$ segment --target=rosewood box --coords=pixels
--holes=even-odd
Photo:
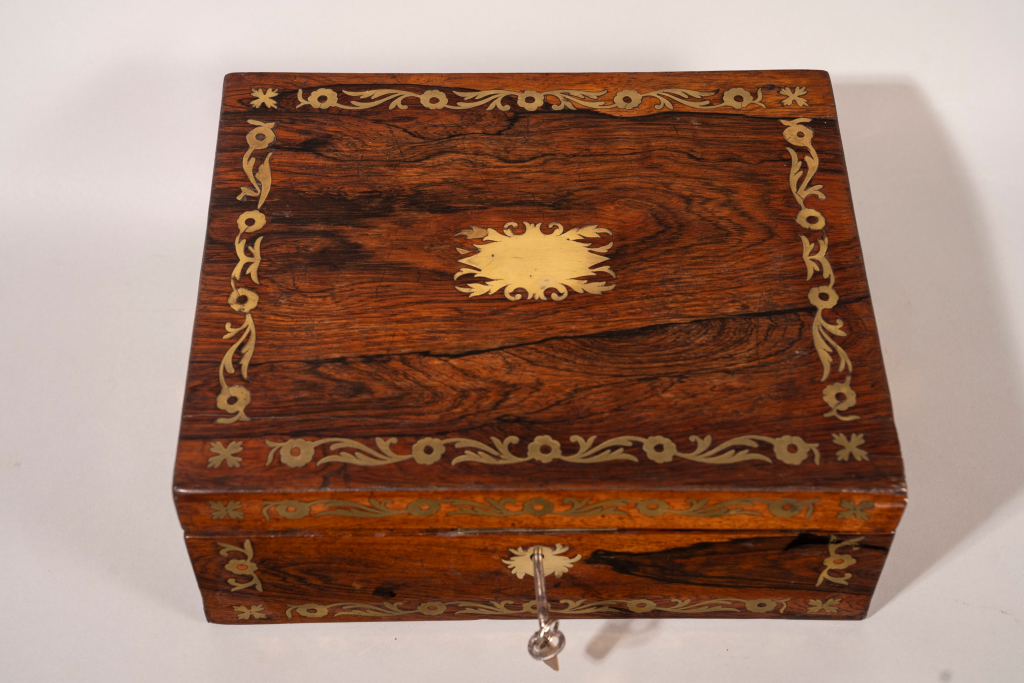
[[[905,502],[903,468],[859,241],[830,80],[820,71],[767,72],[393,75],[258,73],[226,76],[210,208],[174,482],[175,502],[209,621],[228,624],[531,617],[536,615],[531,548],[541,547],[552,614],[557,617],[736,617],[847,619],[864,617]]]

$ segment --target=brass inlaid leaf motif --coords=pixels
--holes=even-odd
[[[831,598],[823,602],[819,599],[812,599],[808,600],[808,606],[807,613],[813,613],[823,612],[828,613],[836,613],[841,602],[841,599]]]
[[[780,90],[780,93],[784,98],[782,102],[782,106],[789,106],[796,105],[800,107],[804,107],[808,106],[807,99],[803,97],[807,92],[807,88],[801,86],[793,88],[785,87]]]
[[[861,448],[865,443],[865,439],[863,434],[833,434],[833,443],[841,448],[836,453],[837,461],[843,462],[848,461],[851,455],[855,461],[869,461],[869,456],[867,452]]]
[[[837,513],[837,518],[844,519],[848,519],[852,517],[856,519],[865,521],[870,519],[870,511],[874,509],[875,505],[873,501],[868,500],[857,502],[850,500],[841,499],[840,504],[841,510]]]
[[[518,223],[508,222],[501,231],[472,227],[456,234],[470,239],[478,239],[483,243],[470,243],[478,250],[458,261],[466,266],[455,273],[454,280],[468,274],[486,281],[482,282],[471,281],[455,288],[471,297],[497,293],[504,289],[505,298],[519,302],[525,293],[527,299],[547,300],[546,293],[552,290],[551,299],[560,302],[567,297],[570,289],[577,293],[604,294],[616,286],[605,281],[594,281],[585,279],[603,274],[614,278],[616,274],[606,265],[598,265],[609,259],[604,254],[613,246],[610,242],[596,248],[584,240],[612,234],[610,230],[592,225],[567,230],[559,223],[548,223],[549,233],[542,230],[540,223],[524,222],[525,229],[520,233]]]
[[[241,606],[235,606],[231,608],[237,612],[237,619],[242,620],[247,620],[251,618],[258,620],[261,619],[267,619],[268,615],[263,612],[266,606],[262,605],[253,605],[249,607]]]
[[[279,93],[275,88],[269,88],[265,90],[255,88],[251,90],[251,95],[255,98],[250,104],[252,108],[257,109],[264,105],[270,109],[277,109],[277,104],[275,100]]]
[[[221,464],[225,464],[229,468],[239,468],[243,459],[238,455],[243,449],[243,441],[232,441],[228,446],[224,446],[220,441],[211,443],[210,449],[215,455],[208,458],[208,468],[219,468]]]
[[[225,519],[240,520],[244,519],[244,513],[242,507],[242,503],[238,501],[221,502],[209,501],[209,505],[211,512],[211,518],[214,520],[221,520]]]

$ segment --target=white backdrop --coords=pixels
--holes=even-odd
[[[0,681],[446,681],[684,681],[812,683],[851,681],[1019,681],[1024,679],[1024,418],[1024,246],[1022,177],[1024,96],[1024,2],[604,2],[388,2],[37,2],[5,3],[0,22],[0,537]],[[852,623],[701,620],[563,621],[569,641],[558,675],[527,658],[528,622],[321,624],[235,628],[206,624],[169,491],[205,226],[222,76],[231,71],[319,71],[356,72],[716,70],[820,67],[832,72],[863,245],[908,472],[911,500],[867,621]]]

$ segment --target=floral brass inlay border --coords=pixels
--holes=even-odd
[[[255,591],[262,592],[262,582],[257,574],[258,566],[253,560],[254,554],[250,539],[246,539],[241,547],[221,542],[216,543],[222,548],[219,552],[220,556],[226,557],[235,553],[245,555],[245,560],[231,559],[224,565],[224,569],[237,575],[250,577],[248,582],[242,583],[232,578],[227,579],[227,583],[232,586],[231,593],[250,587],[255,587]]]
[[[270,521],[272,512],[282,519],[293,520],[314,517],[338,516],[369,519],[408,515],[419,517],[428,517],[440,513],[444,505],[450,507],[445,516],[512,517],[526,515],[537,517],[553,516],[580,517],[607,515],[628,516],[631,505],[642,516],[654,518],[673,515],[707,518],[738,515],[765,516],[757,507],[763,504],[770,515],[780,518],[790,518],[802,514],[808,519],[812,517],[818,498],[803,500],[784,498],[772,500],[756,498],[731,499],[712,504],[706,499],[687,499],[688,507],[678,510],[662,499],[647,499],[643,500],[619,498],[592,502],[591,499],[563,498],[561,503],[569,508],[559,510],[556,503],[541,497],[536,497],[519,504],[518,508],[509,507],[518,504],[515,498],[486,498],[483,502],[464,499],[418,499],[410,502],[403,508],[392,508],[390,499],[379,500],[371,498],[365,503],[342,499],[324,499],[305,502],[296,500],[266,501],[261,511],[265,520]],[[321,510],[314,513],[315,506],[322,506]]]
[[[828,547],[830,555],[822,561],[826,568],[821,573],[815,585],[820,586],[824,580],[843,585],[848,585],[848,580],[854,576],[850,572],[845,573],[840,577],[834,576],[829,572],[845,569],[854,565],[857,561],[852,555],[836,553],[842,548],[849,546],[850,553],[859,550],[859,542],[863,540],[863,536],[840,542],[835,535],[831,535]]]
[[[221,520],[225,519],[240,520],[244,519],[243,507],[241,501],[229,501],[225,502],[209,501],[209,505],[211,513],[212,520]]]
[[[468,242],[477,250],[472,252],[456,247],[464,257],[458,262],[467,265],[455,274],[454,279],[467,275],[487,280],[465,282],[455,289],[472,297],[497,293],[504,289],[504,296],[511,301],[520,301],[524,295],[517,290],[525,290],[527,299],[547,300],[545,292],[553,288],[552,301],[563,301],[570,291],[600,295],[613,289],[615,285],[605,281],[595,282],[582,279],[603,273],[614,278],[615,274],[608,265],[597,265],[609,259],[604,255],[612,246],[611,242],[595,248],[585,239],[601,239],[601,234],[612,235],[610,230],[592,225],[567,230],[559,223],[548,223],[549,232],[541,231],[541,223],[524,222],[524,232],[515,232],[520,224],[507,221],[501,231],[473,226],[455,234],[470,240],[479,240],[483,243]]]
[[[322,86],[310,92],[307,99],[300,88],[297,92],[297,108],[308,106],[314,109],[364,110],[387,104],[389,109],[407,109],[406,100],[412,100],[431,110],[466,110],[486,105],[487,110],[509,111],[511,107],[505,100],[513,101],[519,107],[527,111],[535,111],[549,105],[553,111],[584,109],[613,109],[632,110],[640,106],[645,98],[653,98],[657,103],[654,108],[672,110],[676,105],[699,110],[711,110],[728,107],[738,110],[750,107],[764,107],[762,89],[758,89],[755,95],[743,88],[735,87],[724,91],[720,102],[714,103],[710,100],[718,91],[702,91],[680,88],[665,88],[641,93],[632,89],[620,89],[608,102],[604,100],[609,90],[591,91],[575,89],[548,90],[540,92],[532,90],[519,91],[498,89],[477,91],[452,90],[452,94],[460,100],[453,103],[445,92],[437,89],[429,89],[421,92],[387,88],[362,91],[340,91],[351,100],[347,103],[342,102],[337,91]]]
[[[245,273],[254,284],[259,284],[258,269],[261,262],[260,248],[263,237],[257,237],[252,244],[248,244],[248,235],[262,229],[266,223],[266,215],[260,211],[271,189],[272,181],[270,164],[273,152],[267,152],[257,169],[253,153],[267,148],[276,141],[275,122],[267,123],[251,119],[247,122],[254,127],[246,136],[248,149],[243,156],[242,166],[251,186],[242,186],[236,199],[257,198],[257,209],[242,212],[235,221],[239,232],[234,241],[235,251],[238,261],[230,276],[231,293],[226,302],[235,311],[245,315],[243,322],[236,327],[229,322],[225,324],[226,333],[224,339],[237,338],[224,355],[219,365],[219,380],[221,389],[216,401],[217,408],[231,415],[216,419],[217,424],[227,424],[251,419],[244,413],[251,400],[251,393],[245,386],[228,384],[225,376],[235,374],[234,357],[240,352],[240,373],[243,380],[248,381],[248,369],[256,345],[256,328],[252,313],[260,299],[254,290],[236,286]]]
[[[840,300],[835,288],[835,275],[827,256],[829,243],[827,234],[822,231],[814,244],[801,233],[802,255],[809,282],[817,272],[829,284],[812,287],[807,294],[816,311],[812,329],[813,342],[823,368],[822,382],[827,381],[832,371],[832,354],[836,353],[838,364],[837,372],[847,372],[844,380],[830,384],[823,390],[823,399],[830,409],[823,415],[845,421],[856,420],[858,416],[843,413],[856,405],[857,394],[851,386],[852,374],[852,361],[847,353],[834,338],[848,336],[839,317],[832,324],[825,319],[824,311],[833,309]],[[812,121],[807,117],[780,121],[786,127],[782,136],[793,147],[786,147],[791,159],[789,178],[790,189],[800,208],[795,218],[796,223],[806,230],[823,231],[826,226],[826,219],[820,211],[806,205],[809,197],[826,200],[822,185],[809,185],[819,168],[819,158],[813,146],[813,131],[803,124]],[[808,152],[802,159],[794,147],[802,148]]]
[[[513,600],[479,602],[465,601],[427,601],[410,608],[404,607],[404,601],[373,604],[349,602],[341,602],[325,604],[309,603],[298,605],[287,605],[286,616],[290,621],[294,615],[309,619],[320,619],[326,617],[336,608],[335,617],[353,616],[360,617],[392,618],[410,615],[439,616],[448,612],[451,607],[457,608],[452,615],[505,616],[536,615],[536,601],[517,602]],[[748,612],[761,614],[776,612],[783,615],[791,598],[763,598],[755,599],[725,598],[706,600],[694,603],[691,599],[672,599],[668,605],[665,601],[644,598],[628,600],[614,599],[609,600],[569,599],[557,601],[562,608],[550,607],[550,613],[566,615],[597,614],[644,614],[657,612],[683,614],[719,612],[739,612],[744,609]]]
[[[439,461],[447,452],[449,445],[461,452],[450,463],[473,462],[490,465],[506,465],[532,461],[547,463],[557,460],[575,463],[589,464],[612,461],[639,461],[637,456],[627,452],[626,448],[641,447],[648,459],[657,463],[667,463],[676,458],[707,464],[719,465],[750,461],[773,462],[769,456],[755,452],[758,448],[771,447],[776,460],[791,465],[799,465],[812,455],[815,465],[820,464],[819,443],[809,443],[796,436],[769,437],[760,435],[735,437],[712,447],[712,436],[690,436],[689,440],[694,443],[694,450],[685,452],[679,450],[675,442],[663,436],[644,437],[625,436],[608,439],[595,445],[596,437],[570,436],[577,449],[574,453],[564,453],[560,442],[548,435],[536,436],[529,444],[525,455],[515,453],[511,448],[521,441],[517,436],[491,437],[491,444],[468,438],[421,438],[413,444],[409,453],[396,453],[392,447],[399,442],[397,438],[375,438],[376,449],[357,440],[346,438],[326,438],[314,440],[295,438],[282,442],[264,441],[270,448],[266,463],[269,467],[277,458],[288,467],[301,467],[311,463],[319,447],[327,445],[332,454],[317,459],[316,466],[334,462],[365,466],[387,465],[412,460],[421,465],[430,465]]]
[[[817,599],[812,599],[808,600],[808,604],[807,613],[814,613],[823,612],[828,613],[834,613],[838,612],[838,607],[841,605],[842,599],[831,598],[824,601]]]

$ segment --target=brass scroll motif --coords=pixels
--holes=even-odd
[[[459,100],[453,103],[445,92],[435,89],[418,92],[396,89],[378,89],[363,91],[341,90],[351,100],[347,103],[342,102],[337,91],[324,87],[313,90],[306,98],[300,88],[297,93],[297,108],[308,106],[314,109],[364,110],[387,104],[389,109],[407,109],[406,100],[412,100],[431,110],[465,110],[486,105],[487,110],[509,111],[511,107],[506,100],[527,111],[535,111],[549,105],[553,111],[584,109],[615,109],[632,110],[640,106],[645,98],[653,98],[656,102],[654,110],[673,109],[675,105],[701,110],[711,110],[728,107],[738,110],[753,106],[765,108],[760,88],[755,95],[742,88],[731,88],[725,91],[720,102],[713,104],[709,98],[716,96],[717,90],[708,92],[679,88],[668,88],[641,93],[632,89],[623,89],[616,92],[609,103],[605,98],[609,90],[591,91],[573,89],[551,90],[541,92],[530,90],[521,91],[503,90],[464,91],[454,90],[451,95]]]
[[[837,553],[839,549],[849,546],[851,552],[859,550],[859,542],[863,540],[863,535],[846,541],[838,542],[837,536],[832,535],[828,546],[829,556],[823,560],[825,568],[821,573],[815,585],[820,586],[824,580],[843,585],[848,585],[848,581],[853,575],[848,572],[839,577],[833,576],[830,572],[845,569],[857,563],[853,555]]]
[[[515,549],[509,548],[510,559],[502,561],[518,579],[522,579],[526,576],[534,576],[534,569],[532,559],[532,554],[535,549],[540,549],[543,559],[544,576],[549,576],[553,574],[557,579],[572,569],[575,563],[582,559],[582,555],[577,553],[575,557],[568,557],[566,554],[569,548],[557,542],[554,549],[546,546],[532,546],[524,550],[522,546]]]
[[[357,440],[345,438],[328,438],[316,440],[297,438],[282,442],[265,441],[270,448],[266,463],[269,467],[277,457],[288,467],[301,467],[311,462],[320,446],[327,445],[332,453],[317,460],[316,466],[334,462],[365,466],[388,465],[412,459],[423,466],[437,463],[451,446],[460,453],[451,463],[473,462],[490,465],[506,465],[532,461],[547,463],[557,460],[574,463],[589,464],[613,461],[639,462],[638,457],[625,450],[639,446],[650,461],[665,464],[677,458],[705,464],[720,465],[750,461],[773,462],[770,456],[755,451],[769,446],[778,461],[795,467],[813,455],[814,464],[820,464],[819,443],[808,443],[797,436],[770,437],[758,435],[735,437],[712,447],[712,436],[690,436],[689,440],[695,444],[693,451],[680,451],[674,441],[663,436],[644,437],[626,436],[609,439],[595,445],[596,437],[570,436],[577,449],[575,453],[564,453],[560,442],[548,435],[540,435],[531,440],[524,455],[514,453],[512,447],[520,442],[517,436],[491,437],[491,444],[467,438],[423,438],[415,442],[409,454],[397,453],[391,448],[398,442],[397,438],[375,438],[376,449]]]
[[[478,250],[458,261],[467,266],[456,272],[454,280],[468,274],[487,281],[483,282],[469,282],[455,288],[471,297],[499,293],[503,288],[505,297],[511,301],[518,301],[524,297],[518,290],[526,291],[527,299],[546,300],[545,291],[552,289],[556,291],[550,295],[553,301],[563,301],[568,295],[568,291],[600,295],[616,287],[606,281],[595,282],[582,279],[603,273],[614,278],[616,274],[606,265],[597,265],[609,259],[604,255],[612,246],[611,242],[598,247],[591,246],[585,239],[600,239],[601,234],[612,235],[610,230],[593,225],[565,230],[560,223],[548,223],[549,233],[541,230],[541,223],[524,222],[525,230],[518,233],[519,223],[508,221],[500,232],[492,228],[471,227],[455,234],[470,240],[480,240],[469,243]]]
[[[270,162],[274,152],[267,152],[258,168],[253,153],[267,148],[276,141],[275,122],[265,123],[251,119],[247,122],[254,127],[246,136],[248,149],[243,156],[242,167],[252,187],[243,185],[237,199],[257,198],[257,209],[242,212],[235,221],[239,232],[234,241],[235,251],[238,261],[230,277],[231,292],[226,302],[235,311],[245,316],[241,324],[236,327],[229,322],[225,324],[226,333],[224,339],[237,338],[224,355],[219,367],[219,380],[221,389],[216,401],[217,408],[231,415],[216,419],[217,424],[229,424],[250,419],[245,413],[245,408],[251,401],[251,393],[245,386],[228,384],[226,376],[235,373],[234,356],[240,351],[240,371],[242,379],[248,381],[248,369],[256,345],[256,328],[252,313],[260,300],[255,291],[235,284],[246,274],[254,284],[259,284],[258,269],[261,262],[260,247],[263,236],[257,238],[250,245],[247,236],[262,229],[266,223],[266,215],[260,211],[269,193],[272,183]]]
[[[820,211],[807,205],[807,200],[812,197],[822,200],[826,199],[822,185],[809,185],[819,168],[819,158],[813,146],[813,131],[803,124],[812,121],[806,118],[779,121],[786,126],[782,136],[793,147],[786,147],[792,161],[789,176],[790,189],[800,208],[794,220],[800,227],[812,231],[822,231],[814,244],[804,235],[800,235],[808,282],[817,272],[829,284],[812,287],[807,295],[816,312],[812,327],[813,342],[823,368],[822,381],[827,381],[832,371],[833,353],[837,356],[839,374],[846,372],[845,380],[827,385],[823,392],[823,399],[830,410],[824,413],[824,417],[835,417],[844,421],[857,420],[858,416],[843,413],[856,405],[857,394],[851,386],[852,374],[852,361],[834,337],[848,336],[839,317],[832,324],[825,319],[824,312],[832,309],[839,303],[839,296],[835,289],[835,275],[827,257],[828,237],[825,232],[826,220]],[[806,149],[807,153],[802,159],[794,147]]]
[[[556,503],[541,497],[536,497],[519,504],[518,509],[509,507],[518,504],[514,498],[487,498],[483,501],[460,499],[416,499],[402,508],[391,508],[392,499],[378,500],[370,497],[366,503],[342,499],[325,499],[306,502],[295,500],[265,501],[262,510],[264,520],[271,521],[271,511],[283,519],[292,520],[303,519],[311,515],[318,517],[336,516],[369,519],[408,515],[418,517],[429,517],[440,513],[445,505],[451,508],[444,516],[513,517],[527,515],[540,518],[546,516],[583,517],[608,515],[629,516],[629,508],[634,505],[636,512],[645,517],[655,518],[670,515],[709,518],[738,515],[765,516],[757,507],[763,504],[770,515],[779,518],[790,518],[801,514],[808,519],[812,517],[817,499],[800,500],[788,498],[770,500],[754,498],[731,499],[712,504],[706,499],[687,499],[688,507],[680,509],[674,508],[667,501],[659,499],[638,500],[621,498],[598,501],[568,497],[561,500],[566,509],[558,510]],[[229,511],[221,513],[235,519]],[[224,505],[210,502],[211,507]]]
[[[320,619],[330,615],[332,609],[337,609],[333,617],[363,617],[392,618],[410,615],[437,616],[447,613],[451,607],[458,608],[451,614],[486,616],[528,616],[536,614],[536,601],[517,602],[513,600],[495,600],[486,602],[454,601],[428,601],[409,608],[404,607],[404,601],[375,604],[343,602],[325,604],[309,603],[298,605],[287,605],[286,616],[290,621],[294,615],[309,619]],[[666,601],[642,598],[627,600],[612,599],[608,600],[570,599],[557,601],[563,607],[549,609],[552,613],[566,615],[599,614],[639,614],[656,613],[695,614],[718,612],[739,612],[743,610],[758,614],[773,613],[784,614],[791,598],[757,599],[723,598],[694,602],[690,599],[673,599]]]
[[[241,547],[217,541],[217,545],[221,547],[219,554],[224,557],[237,553],[245,556],[245,560],[231,559],[224,565],[224,569],[237,575],[250,577],[248,582],[242,583],[230,577],[226,582],[233,587],[230,591],[234,592],[249,587],[255,587],[256,591],[262,592],[262,582],[257,574],[258,566],[253,560],[254,553],[251,542],[248,538]]]

